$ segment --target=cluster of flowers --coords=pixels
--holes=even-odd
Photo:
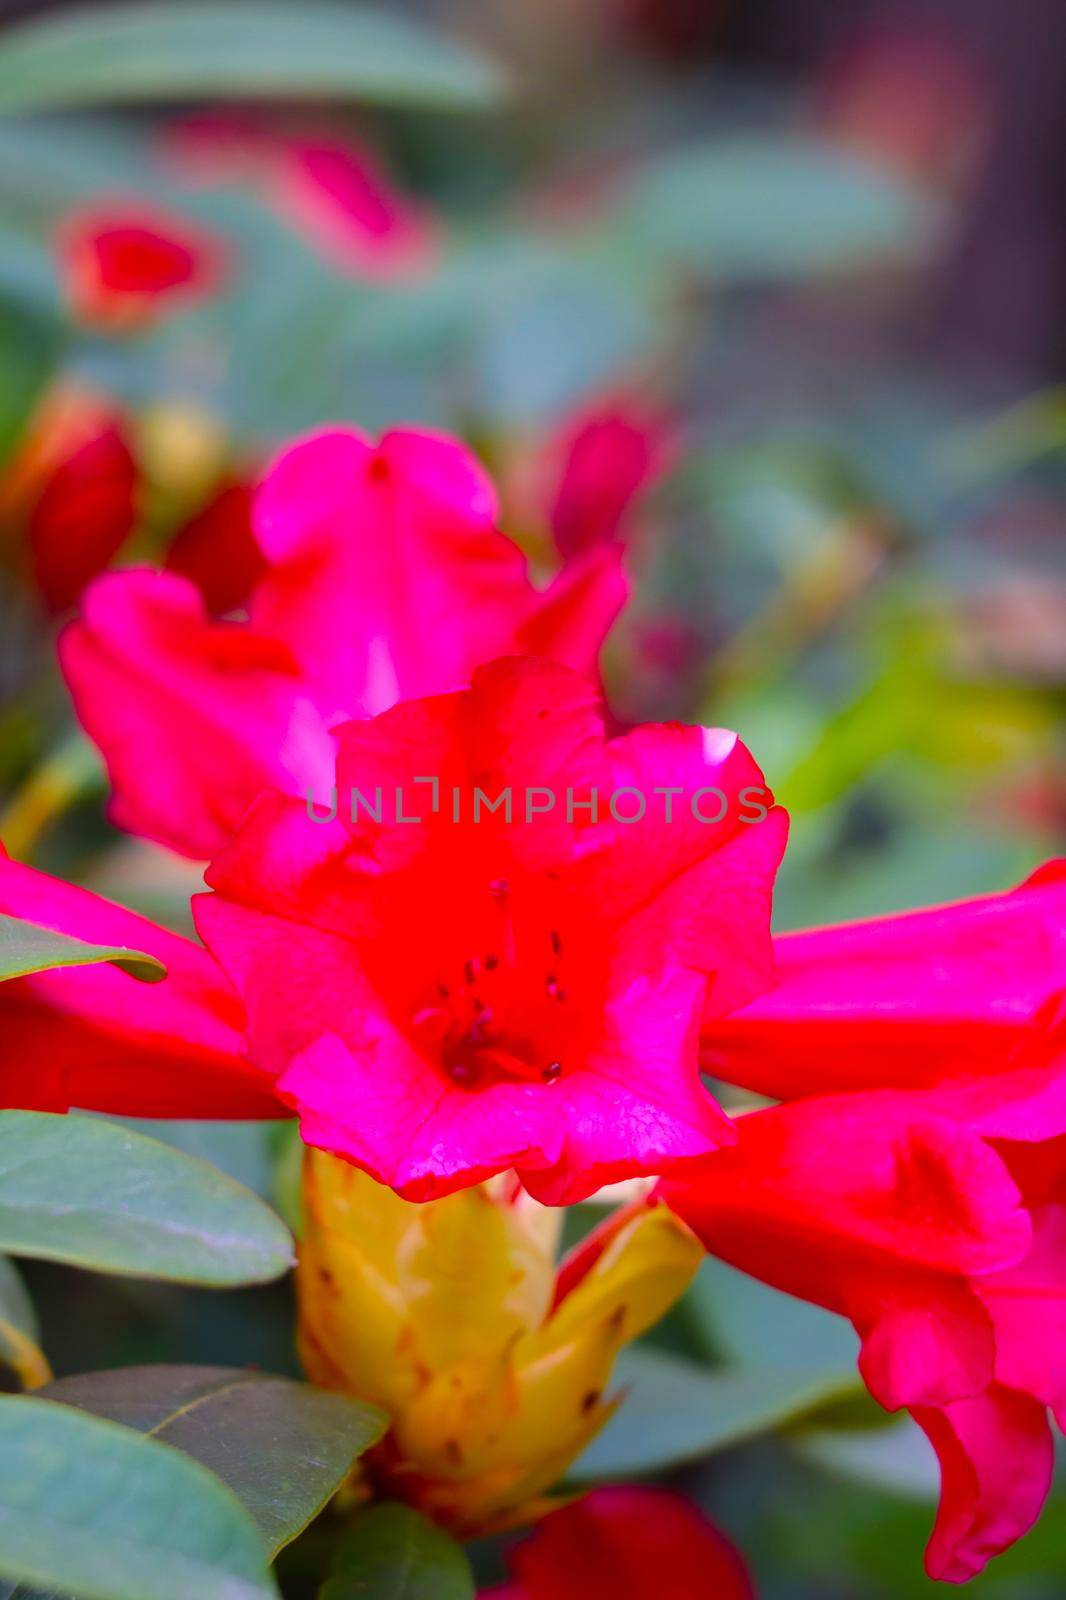
[[[265,474],[250,509],[256,559],[241,612],[221,620],[181,570],[130,569],[98,577],[60,641],[61,663],[80,718],[108,762],[116,825],[210,865],[194,910],[200,945],[10,859],[0,859],[0,910],[76,937],[151,952],[168,972],[150,991],[111,966],[44,973],[2,986],[2,1104],[61,1112],[73,1106],[147,1117],[298,1117],[304,1141],[408,1202],[427,1203],[504,1181],[513,1227],[518,1196],[565,1206],[619,1179],[654,1178],[657,1186],[551,1281],[540,1274],[527,1307],[529,1415],[545,1426],[543,1359],[596,1290],[598,1267],[640,1221],[640,1273],[655,1275],[657,1238],[691,1270],[695,1243],[771,1284],[849,1318],[862,1337],[861,1375],[882,1406],[910,1410],[940,1456],[944,1492],[926,1563],[932,1576],[963,1581],[1033,1523],[1051,1482],[1053,1412],[1066,1398],[1066,866],[1052,863],[1011,894],[854,926],[771,939],[770,900],[787,828],[752,757],[733,733],[669,724],[606,736],[597,690],[599,650],[626,596],[620,543],[581,532],[581,504],[568,507],[569,558],[546,588],[533,584],[521,551],[501,531],[494,487],[462,444],[426,433],[395,430],[377,444],[340,428],[295,443]],[[713,793],[725,799],[720,816],[681,807],[634,830],[623,816],[551,806],[454,818],[418,786],[430,772],[445,792]],[[514,1594],[547,1595],[553,1541],[573,1552],[633,1519],[610,1495],[556,1515],[519,1555]],[[310,817],[306,794],[421,792],[420,825],[361,806]],[[732,1556],[696,1524],[673,1532],[718,1574],[723,1592],[747,1593]],[[305,1355],[311,1375],[344,1382],[337,1357],[305,1304]],[[703,1073],[777,1102],[737,1118],[718,1108]],[[598,1382],[586,1385],[584,1437],[603,1417]],[[328,1255],[329,1214],[310,1235],[309,1256]],[[755,826],[742,826],[750,794],[768,797]],[[464,1508],[446,1497],[434,1509],[460,1527]],[[583,1441],[547,1453],[556,1471]],[[480,1479],[498,1483],[490,1450]]]

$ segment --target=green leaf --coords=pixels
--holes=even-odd
[[[236,1497],[212,1473],[180,1452],[116,1424],[34,1396],[0,1398],[0,1570],[8,1579],[78,1594],[80,1600],[243,1600],[277,1596],[260,1536]]]
[[[773,280],[852,267],[921,245],[929,235],[929,205],[901,180],[839,148],[789,136],[723,138],[666,155],[644,171],[620,217],[621,229],[635,250],[647,250],[689,270],[705,273],[719,283],[765,279]]]
[[[572,1468],[570,1476],[576,1481],[636,1477],[704,1457],[774,1429],[844,1393],[840,1373],[830,1370],[707,1369],[653,1348],[637,1346],[621,1354],[615,1375],[628,1390],[618,1410]]]
[[[841,1383],[862,1389],[856,1366],[860,1342],[848,1320],[779,1291],[711,1257],[702,1264],[684,1302],[709,1347],[709,1352],[738,1366],[761,1369],[786,1369],[840,1373]]]
[[[5,1257],[0,1257],[0,1359],[16,1373],[24,1388],[32,1388],[48,1382],[51,1376],[50,1367],[40,1347],[40,1334],[35,1310],[17,1269]]]
[[[224,1367],[150,1365],[82,1374],[57,1381],[39,1392],[41,1396],[108,1418],[178,1448],[215,1472],[236,1494],[256,1524],[271,1555],[295,1538],[329,1501],[357,1458],[385,1432],[388,1415],[372,1406],[290,1379]]]
[[[0,45],[0,112],[158,100],[334,97],[376,103],[470,110],[492,105],[502,96],[502,76],[485,58],[437,36],[405,15],[381,7],[333,4],[325,0],[218,0],[192,0],[188,3],[112,5],[45,17],[7,29]]]
[[[209,1165],[161,1143],[96,1118],[11,1110],[0,1112],[0,1247],[14,1254],[63,1261],[90,1269],[215,1286],[265,1282],[282,1274],[292,1262],[292,1239],[278,1216],[257,1197]]]
[[[97,946],[0,913],[0,981],[56,968],[110,962],[143,981],[158,981],[166,976],[166,967],[153,956],[119,946]]]
[[[854,1430],[817,1428],[799,1433],[790,1443],[802,1457],[851,1484],[863,1484],[921,1502],[936,1502],[940,1480],[936,1456],[918,1425],[906,1416],[893,1419],[879,1428]]]
[[[474,1583],[471,1568],[463,1551],[447,1534],[406,1505],[389,1503],[378,1505],[362,1515],[335,1552],[331,1576],[319,1591],[319,1600],[474,1600]]]

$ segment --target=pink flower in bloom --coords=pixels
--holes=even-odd
[[[298,1110],[305,1141],[342,1155],[409,1199],[429,1199],[514,1167],[531,1193],[548,1203],[570,1203],[621,1177],[680,1171],[733,1139],[732,1128],[700,1083],[696,1043],[701,1012],[736,1007],[768,983],[770,889],[785,837],[785,816],[776,808],[745,824],[747,795],[768,796],[752,758],[732,734],[679,726],[647,727],[607,742],[592,687],[564,667],[511,659],[477,670],[470,690],[404,703],[371,720],[337,729],[337,791],[343,797],[332,820],[313,821],[303,801],[265,794],[207,872],[214,894],[194,901],[198,929],[246,1001],[252,1057],[277,1079],[278,1095]],[[698,821],[690,799],[713,788],[725,801]]]
[[[249,595],[247,623],[213,623],[196,586],[172,573],[132,571],[109,575],[87,591],[82,616],[61,638],[61,660],[80,718],[107,758],[114,792],[112,816],[119,825],[196,857],[209,857],[220,847],[263,787],[326,796],[333,781],[334,746],[328,730],[342,720],[375,713],[405,698],[463,686],[478,663],[509,652],[545,655],[593,675],[601,642],[623,602],[625,590],[618,550],[600,550],[573,564],[543,592],[533,587],[521,551],[498,531],[495,491],[474,457],[456,441],[423,432],[393,431],[376,447],[351,430],[316,433],[285,452],[267,474],[257,494],[252,521],[266,567]]]
[[[1027,1529],[1038,1513],[1050,1483],[1053,1451],[1043,1403],[1008,1385],[994,1323],[985,1305],[983,1284],[1010,1283],[1031,1251],[1032,1227],[1019,1190],[1002,1159],[977,1135],[918,1102],[922,1097],[876,1092],[809,1099],[740,1118],[737,1144],[694,1180],[664,1185],[661,1193],[712,1253],[774,1286],[850,1318],[863,1340],[860,1368],[872,1395],[889,1410],[908,1407],[940,1454],[944,1485],[941,1509],[926,1557],[930,1576],[962,1582]]]
[[[137,202],[116,201],[89,206],[66,217],[58,235],[60,269],[74,315],[88,323],[116,330],[137,326],[178,305],[216,292],[224,275],[223,251],[219,243],[181,219],[168,217]]]
[[[665,469],[671,451],[665,424],[629,400],[603,401],[575,417],[551,447],[560,464],[549,517],[557,549],[566,560],[619,537],[636,500]]]
[[[716,1254],[786,1290],[850,1316],[864,1339],[862,1371],[874,1396],[891,1409],[908,1406],[940,1457],[944,1495],[926,1563],[933,1576],[965,1580],[1027,1529],[1039,1512],[1050,1482],[1053,1449],[1046,1410],[1066,1417],[1066,1032],[1066,866],[1053,862],[1009,894],[778,940],[776,985],[735,1017],[705,1023],[704,1064],[723,1077],[793,1103],[742,1120],[738,1148],[722,1157],[713,1176],[667,1196]],[[890,1263],[868,1225],[880,1205],[900,1224],[914,1220],[914,1236]],[[966,1229],[985,1238],[972,1258],[963,1249]],[[891,1148],[879,1166],[876,1151],[888,1138]]]
[[[93,943],[121,946],[156,956],[167,968],[167,977],[149,985],[108,964],[59,969],[9,980],[0,985],[0,1028],[4,1044],[0,1105],[58,1112],[75,1107],[136,1116],[169,1117],[261,1118],[286,1114],[271,1095],[269,1083],[246,1061],[242,1004],[220,969],[200,945],[163,930],[93,894],[16,863],[0,852],[0,912]]]
[[[1054,860],[1010,892],[885,918],[788,935],[775,939],[775,985],[734,1017],[709,1021],[702,1049],[707,1070],[776,1100],[849,1089],[904,1088],[951,1090],[984,1134],[1018,1140],[1043,1139],[1066,1130],[1066,862]]]
[[[666,1490],[638,1487],[603,1488],[543,1519],[510,1555],[511,1582],[483,1593],[482,1600],[754,1600],[754,1590],[738,1553],[689,1500]]]

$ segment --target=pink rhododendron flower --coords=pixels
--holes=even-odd
[[[172,1117],[261,1118],[286,1114],[270,1094],[268,1082],[246,1062],[242,1003],[218,966],[200,945],[168,932],[98,896],[12,861],[0,850],[0,912],[91,943],[121,946],[156,956],[167,968],[167,977],[149,985],[108,964],[57,969],[0,983],[0,1029],[4,1043],[0,1105],[57,1112],[75,1107],[135,1116]]]
[[[862,1338],[861,1372],[873,1396],[890,1411],[906,1406],[928,1434],[940,1456],[944,1484],[941,1509],[926,1558],[930,1576],[961,1582],[1032,1525],[1049,1487],[1054,1453],[1043,1404],[1011,1386],[982,1285],[1011,1284],[1032,1250],[1032,1226],[1018,1187],[1000,1156],[977,1135],[920,1103],[921,1097],[875,1092],[815,1098],[741,1117],[737,1143],[691,1180],[663,1185],[661,1192],[712,1253],[768,1283],[850,1318]]]
[[[182,219],[166,216],[138,202],[115,201],[89,206],[66,217],[58,236],[60,267],[70,305],[78,319],[110,329],[134,327],[175,306],[216,292],[225,273],[222,245]]]
[[[265,120],[245,113],[223,111],[198,114],[178,121],[167,130],[163,154],[183,179],[194,184],[249,183],[257,187],[269,205],[297,232],[319,248],[341,270],[358,277],[395,279],[429,267],[435,254],[438,231],[429,213],[393,184],[379,161],[366,146],[346,138],[278,133]]]
[[[665,423],[631,401],[622,399],[602,401],[573,418],[550,447],[559,472],[549,513],[553,536],[560,553],[566,560],[620,536],[628,516],[642,492],[662,473],[669,459],[670,447]]]
[[[704,1061],[715,1074],[793,1103],[741,1122],[739,1152],[724,1157],[715,1178],[671,1199],[712,1250],[767,1281],[850,1316],[864,1337],[863,1374],[873,1394],[888,1407],[909,1406],[941,1459],[943,1497],[927,1560],[932,1575],[965,1580],[1027,1529],[1038,1513],[1050,1482],[1052,1448],[1046,1410],[1066,1416],[1063,1297],[1066,1280],[1066,865],[1054,861],[1009,894],[778,939],[776,984],[734,1018],[705,1025]],[[935,1196],[972,1219],[992,1196],[1020,1201],[1030,1237],[998,1262],[958,1259],[954,1275],[922,1269],[888,1272],[859,1234],[875,1203],[856,1204],[854,1160],[873,1178],[876,1128],[893,1133],[895,1177],[885,1167],[885,1201],[914,1210],[932,1242],[937,1233]],[[804,1164],[803,1149],[818,1153],[822,1197]],[[921,1146],[925,1180],[904,1152]],[[747,1219],[739,1225],[733,1208],[741,1202]]]
[[[786,829],[749,754],[732,734],[675,725],[645,728],[605,741],[594,690],[573,672],[548,662],[510,659],[476,671],[470,690],[404,703],[373,719],[337,729],[337,803],[332,820],[313,821],[304,802],[281,794],[263,795],[207,874],[215,894],[194,901],[199,930],[247,1002],[251,1054],[299,1114],[305,1140],[349,1159],[407,1198],[427,1200],[513,1167],[537,1199],[568,1204],[621,1177],[679,1171],[733,1139],[732,1128],[699,1081],[696,1040],[702,1012],[737,1007],[769,981],[768,904]]]
[[[436,229],[428,214],[392,187],[370,152],[344,140],[288,140],[278,152],[271,193],[276,207],[297,231],[316,243],[339,268],[356,276],[393,279],[426,269],[432,262],[436,247]]]
[[[1019,1139],[1066,1132],[1066,1029],[1066,862],[1050,862],[1015,890],[948,906],[779,937],[775,942],[775,985],[736,1016],[708,1024],[703,1045],[706,1070],[776,1099],[873,1087],[915,1088],[971,1084],[967,1099],[972,1110],[981,1098],[999,1113],[981,1123],[982,1131]],[[1024,1103],[1033,1089],[1040,1089],[1043,1116],[1027,1124]],[[1007,1107],[1017,1101],[1017,1115],[1007,1118]]]
[[[495,490],[474,457],[459,442],[427,433],[393,430],[376,447],[354,431],[337,429],[313,435],[286,451],[268,472],[256,496],[252,522],[266,566],[249,596],[247,624],[212,622],[197,587],[173,574],[133,571],[111,575],[87,591],[82,617],[61,639],[61,660],[80,718],[107,758],[114,792],[112,815],[117,824],[194,856],[209,857],[220,847],[263,787],[325,795],[333,781],[333,725],[382,710],[400,699],[463,686],[478,663],[509,652],[546,655],[593,675],[601,643],[625,596],[618,550],[600,550],[573,564],[543,592],[532,586],[521,551],[498,530]]]
[[[511,1582],[483,1593],[482,1600],[753,1600],[754,1590],[738,1553],[693,1504],[680,1495],[661,1489],[619,1486],[600,1489],[543,1519],[510,1554]]]

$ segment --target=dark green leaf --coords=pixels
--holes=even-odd
[[[271,1555],[298,1535],[328,1501],[359,1456],[382,1435],[389,1421],[386,1414],[374,1407],[290,1379],[222,1367],[154,1365],[101,1371],[58,1380],[39,1394],[120,1423],[180,1449],[214,1471],[238,1496],[255,1522]]]
[[[34,1396],[0,1399],[0,1571],[11,1580],[77,1594],[81,1600],[259,1600],[276,1595],[260,1536],[236,1497],[213,1474],[178,1451],[118,1425]]]
[[[428,31],[407,16],[383,7],[332,4],[325,0],[302,0],[297,6],[284,0],[192,0],[188,3],[115,5],[45,17],[6,30],[0,49],[0,111],[170,99],[339,97],[367,102],[459,109],[489,106],[501,96],[499,72],[483,58]]]
[[[336,1551],[331,1576],[320,1591],[319,1600],[474,1600],[474,1579],[464,1552],[448,1535],[406,1505],[388,1503],[376,1506],[362,1515]]]
[[[640,1345],[621,1354],[616,1376],[628,1390],[617,1412],[575,1464],[571,1476],[578,1481],[638,1476],[701,1458],[771,1430],[841,1395],[843,1387],[839,1372],[813,1369],[787,1371],[726,1369],[707,1370],[691,1362]]]
[[[97,946],[0,913],[0,981],[56,968],[111,962],[143,981],[158,981],[166,976],[166,968],[155,957],[120,946]]]
[[[282,1274],[292,1262],[291,1237],[281,1220],[257,1197],[209,1165],[165,1145],[100,1119],[10,1110],[0,1113],[0,1247],[14,1254],[57,1260],[98,1270],[218,1286],[267,1281]]]

